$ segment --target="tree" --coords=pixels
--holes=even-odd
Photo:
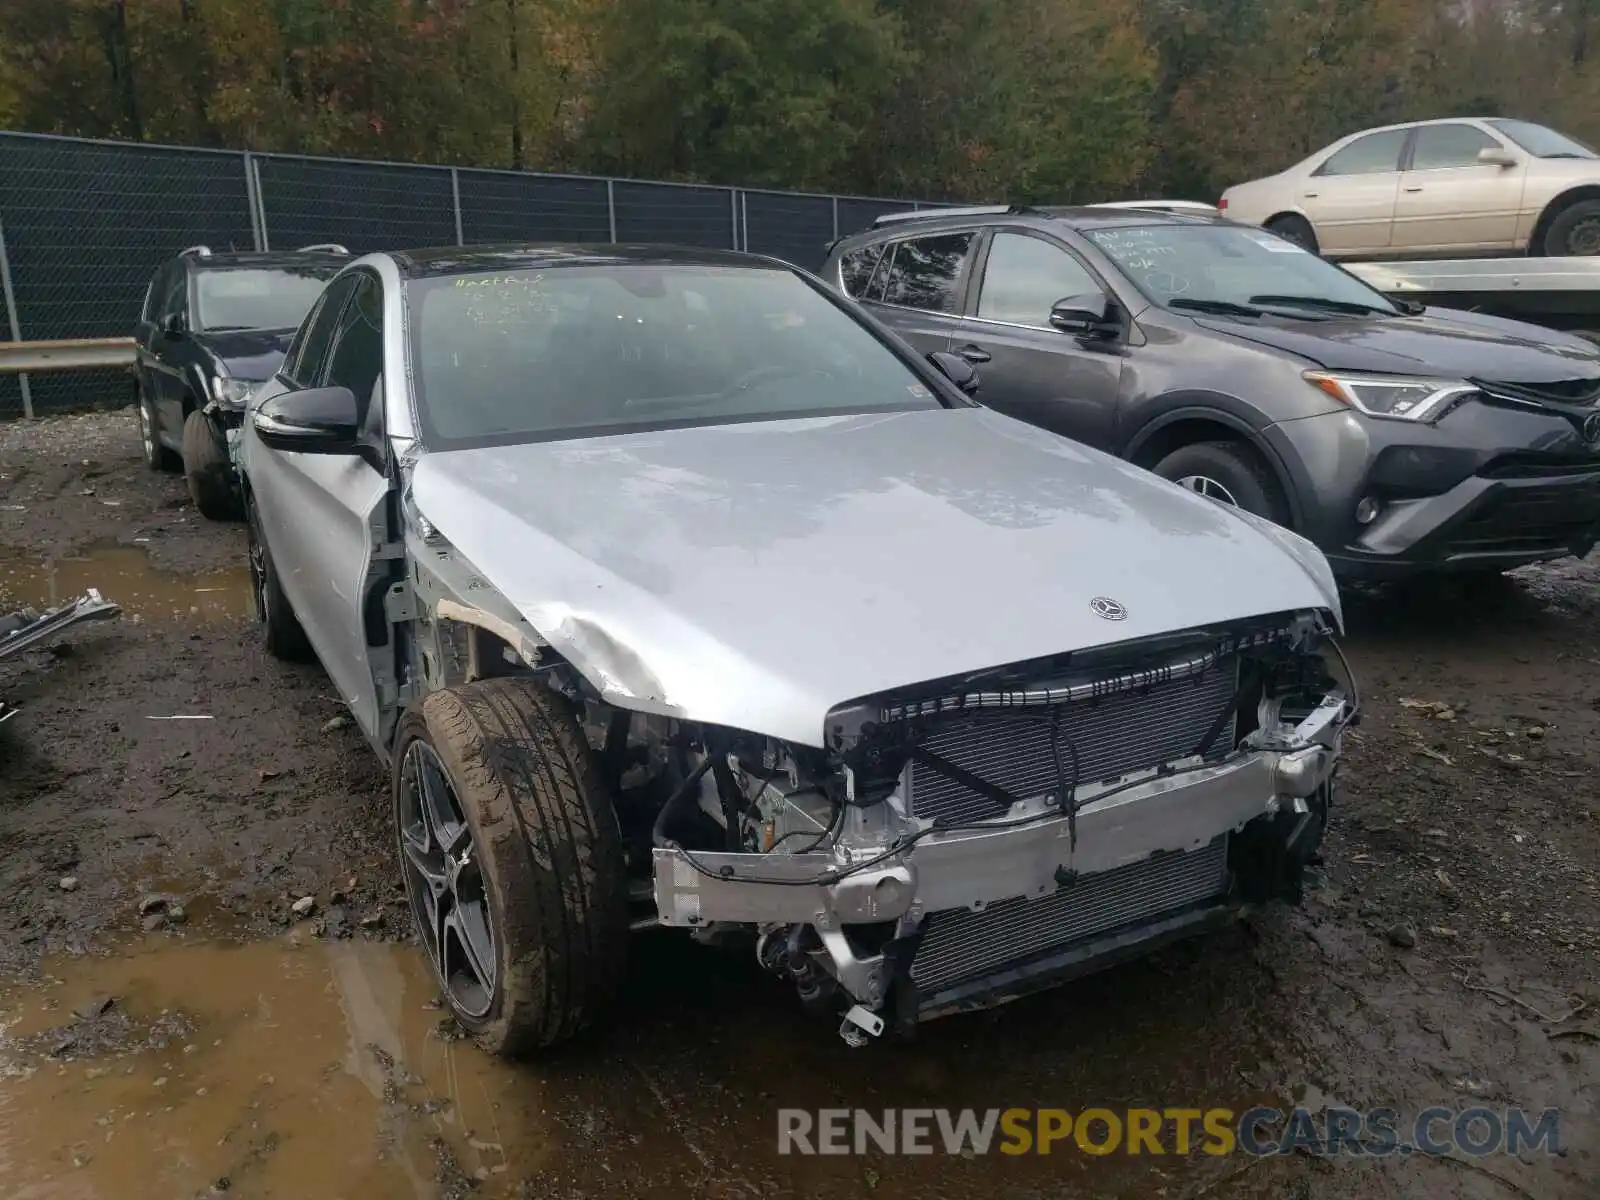
[[[604,19],[597,44],[601,83],[591,99],[591,162],[614,172],[652,177],[820,188],[836,179],[905,64],[900,22],[868,0],[617,0]]]

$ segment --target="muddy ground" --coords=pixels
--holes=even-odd
[[[382,776],[317,668],[285,668],[260,652],[248,614],[241,529],[198,519],[179,480],[144,469],[128,412],[0,425],[0,608],[99,586],[126,614],[0,669],[0,695],[23,709],[0,729],[0,1193],[10,1197],[366,1196],[1061,1197],[1594,1197],[1600,1163],[1600,555],[1468,591],[1442,585],[1349,596],[1350,652],[1363,686],[1366,720],[1349,748],[1343,799],[1320,882],[1306,902],[1000,1011],[926,1025],[914,1041],[852,1051],[747,960],[651,934],[640,937],[623,1013],[610,1029],[549,1062],[513,1067],[489,1061],[441,1020],[394,883]],[[775,1152],[778,1107],[1245,1107],[1292,1103],[1560,1109],[1563,1153],[1464,1159],[1084,1155],[1071,1147],[1047,1157],[782,1157]]]

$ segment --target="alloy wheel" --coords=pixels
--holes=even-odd
[[[1237,500],[1228,488],[1215,479],[1200,475],[1187,475],[1174,480],[1178,485],[1212,499],[1237,507]]]
[[[475,1019],[486,1016],[493,1006],[497,984],[496,942],[485,883],[472,834],[454,787],[436,751],[425,741],[415,740],[405,750],[396,800],[398,833],[406,888],[423,943],[439,980],[459,1014]]]
[[[147,461],[154,462],[156,458],[156,451],[153,424],[149,410],[149,401],[141,394],[137,405],[139,429],[141,442]]]
[[[258,524],[253,505],[249,505],[246,514],[247,557],[258,622],[266,622],[269,618],[269,593],[266,584],[266,563],[265,550],[259,535]]]

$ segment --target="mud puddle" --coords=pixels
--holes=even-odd
[[[293,936],[241,946],[212,942],[150,947],[116,959],[78,959],[52,964],[45,984],[0,993],[0,1175],[12,1200],[135,1200],[220,1195],[255,1197],[419,1197],[514,1194],[518,1181],[540,1170],[552,1140],[542,1129],[536,1081],[443,1032],[425,969],[413,949],[379,944],[301,942]]]
[[[157,622],[201,619],[213,622],[250,615],[253,603],[248,569],[243,565],[201,573],[168,573],[154,568],[142,546],[98,546],[68,557],[43,556],[0,550],[0,610],[24,606],[42,609],[71,600],[93,587],[130,617]]]

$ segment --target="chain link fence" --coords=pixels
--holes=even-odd
[[[831,239],[865,226],[880,214],[925,206],[911,202],[627,180],[152,146],[0,132],[0,283],[4,283],[4,337],[17,341],[131,335],[146,286],[161,263],[189,245],[206,244],[217,250],[285,249],[336,241],[357,254],[388,248],[537,241],[670,243],[771,254],[810,270],[819,268]],[[78,372],[38,376],[0,376],[0,418],[127,403],[133,396],[128,376],[114,372]]]

